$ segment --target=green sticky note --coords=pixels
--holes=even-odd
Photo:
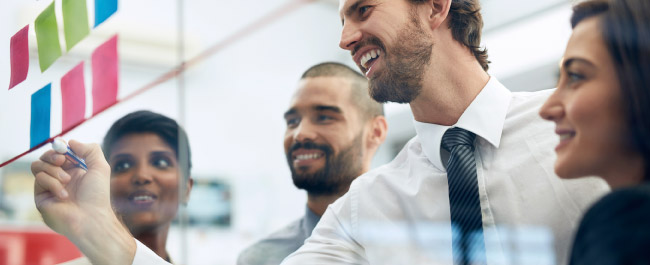
[[[62,5],[64,28],[65,37],[67,52],[75,45],[89,34],[88,14],[86,4],[86,0],[63,0]]]
[[[57,60],[62,54],[58,36],[58,28],[54,8],[54,0],[36,19],[35,24],[35,29],[38,48],[39,62],[41,71],[43,72]]]

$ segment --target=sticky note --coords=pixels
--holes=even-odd
[[[62,0],[62,6],[65,38],[67,51],[88,35],[90,31],[88,23],[88,15],[86,3],[86,0]]]
[[[84,121],[85,107],[86,109],[85,100],[84,67],[84,63],[83,61],[76,66],[61,78],[62,111],[62,131],[64,132],[76,125]]]
[[[58,28],[54,11],[54,1],[35,19],[35,27],[38,49],[39,61],[41,72],[43,72],[57,60],[62,54],[58,36]]]
[[[25,80],[27,76],[29,65],[28,31],[29,25],[27,25],[16,33],[10,40],[10,57],[11,73],[9,89],[13,88],[15,86]]]
[[[118,7],[118,1],[116,0],[95,0],[95,20],[94,27],[96,27],[102,23],[116,12]]]
[[[31,99],[31,114],[30,137],[30,148],[31,148],[45,141],[49,138],[50,126],[51,84],[49,84],[32,94]]]
[[[118,84],[118,70],[117,35],[114,36],[96,49],[91,56],[92,64],[92,81],[93,115],[98,113],[117,102]]]

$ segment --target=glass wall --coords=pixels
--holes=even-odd
[[[53,234],[43,223],[34,205],[33,192],[34,178],[30,171],[30,164],[51,147],[37,145],[57,135],[84,142],[101,143],[111,124],[124,115],[139,110],[148,110],[165,115],[179,122],[187,131],[191,149],[193,188],[187,206],[181,206],[180,217],[173,222],[167,243],[170,256],[177,264],[234,264],[239,252],[257,240],[304,215],[306,194],[293,185],[282,146],[285,124],[283,117],[301,74],[310,66],[325,61],[337,61],[356,68],[348,53],[338,48],[341,26],[336,0],[304,1],[279,0],[249,1],[155,0],[119,1],[115,13],[95,1],[29,0],[4,0],[0,6],[0,50],[5,52],[0,65],[0,85],[7,85],[21,78],[11,60],[25,54],[13,49],[11,38],[28,25],[26,78],[10,89],[0,89],[0,163],[17,158],[0,169],[0,264],[51,264],[80,256],[73,246]],[[512,90],[523,91],[551,88],[555,82],[556,67],[570,33],[569,23],[570,3],[563,1],[549,1],[548,5],[534,4],[540,1],[484,0],[486,31],[483,39],[493,62],[490,71]],[[389,126],[388,138],[373,161],[373,167],[388,163],[414,133],[409,105],[387,104],[386,109]],[[40,129],[47,137],[34,135],[34,94],[49,85],[49,113],[40,116],[49,119],[49,125]],[[116,36],[117,76],[93,67],[94,55]],[[59,247],[57,256],[38,261],[26,260],[25,243],[21,237]],[[76,98],[64,91],[62,80],[79,65],[81,72],[82,97]],[[94,79],[117,83],[117,97],[112,101],[104,96],[93,97]],[[42,53],[55,42],[40,44],[40,30],[48,31],[51,39],[58,39],[60,56]],[[79,119],[70,126],[67,107],[84,102]],[[528,11],[513,16],[510,6],[515,3]],[[538,230],[534,230],[540,243],[551,242]],[[85,7],[88,25],[79,16]],[[67,29],[66,23],[74,24],[82,29]],[[105,100],[109,100],[105,109],[96,109]],[[44,18],[54,18],[47,28]],[[43,69],[46,58],[52,62]],[[105,20],[95,25],[103,15]]]

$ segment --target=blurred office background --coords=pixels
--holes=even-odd
[[[58,90],[61,76],[83,60],[86,65],[86,90],[91,91],[90,54],[99,45],[115,34],[119,35],[119,99],[123,99],[168,73],[183,61],[196,59],[180,77],[169,79],[101,113],[64,135],[65,139],[100,143],[109,126],[119,117],[136,110],[145,109],[161,113],[179,120],[188,131],[193,155],[192,176],[197,180],[187,211],[189,222],[187,227],[173,226],[169,241],[169,249],[174,260],[182,264],[234,264],[239,251],[256,240],[304,215],[306,195],[293,186],[282,146],[285,127],[283,116],[300,75],[310,66],[323,61],[338,61],[355,67],[348,53],[338,47],[341,26],[337,0],[304,1],[294,5],[292,0],[229,1],[221,0],[156,0],[120,1],[118,12],[55,62],[50,69],[42,73],[38,67],[36,40],[32,27],[35,19],[53,0],[3,0],[0,6],[0,74],[0,125],[0,160],[5,161],[29,149],[30,96],[36,91],[52,81],[52,126],[50,136],[61,132],[61,102]],[[556,80],[557,67],[570,33],[571,2],[567,0],[482,0],[484,22],[483,44],[488,48],[491,64],[489,72],[513,91],[530,91],[552,88]],[[33,177],[29,170],[29,164],[50,147],[43,147],[0,169],[0,231],[41,231],[45,228],[33,204]],[[375,166],[388,162],[414,134],[409,105],[387,104],[386,109],[389,126],[388,138],[373,162]],[[6,89],[10,79],[9,42],[12,35],[29,23],[30,67],[27,80],[10,90]],[[60,0],[55,0],[60,32],[62,28]],[[11,257],[11,244],[0,245]],[[92,10],[94,1],[88,1],[88,9]],[[88,12],[91,23],[94,14]],[[87,118],[92,113],[88,105]]]

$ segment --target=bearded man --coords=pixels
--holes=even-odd
[[[378,147],[385,139],[387,127],[382,104],[372,100],[368,94],[368,84],[365,77],[347,66],[337,63],[322,63],[309,68],[301,77],[298,87],[284,116],[286,123],[284,146],[288,164],[291,171],[293,182],[296,187],[307,192],[307,204],[305,216],[247,248],[240,254],[237,265],[277,265],[286,257],[298,249],[309,236],[329,204],[333,202],[347,192],[352,181],[360,175],[369,170],[372,159]]]

